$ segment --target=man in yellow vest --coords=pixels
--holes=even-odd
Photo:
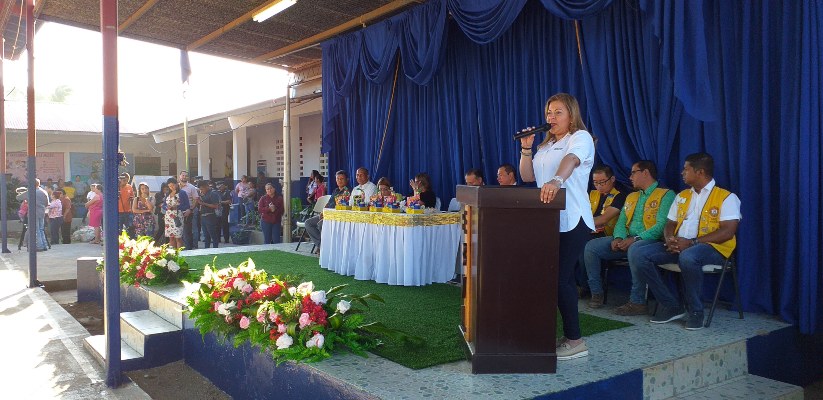
[[[739,197],[727,190],[717,187],[713,178],[713,158],[708,153],[697,153],[687,156],[682,173],[683,180],[690,188],[679,193],[669,210],[664,232],[665,242],[643,247],[640,251],[637,271],[661,304],[650,323],[665,323],[682,318],[688,314],[686,329],[695,330],[703,328],[704,308],[701,298],[703,278],[702,265],[722,265],[725,259],[730,256],[736,245],[736,231],[741,218]],[[657,264],[677,263],[681,269],[686,309],[663,282]]]
[[[628,195],[615,226],[613,235],[595,239],[587,243],[584,252],[584,260],[588,277],[588,281],[592,296],[589,307],[598,308],[603,306],[603,291],[601,275],[601,261],[628,258],[632,280],[629,302],[613,310],[617,315],[642,315],[648,313],[645,297],[645,286],[641,282],[636,271],[637,255],[641,248],[654,244],[659,244],[661,240],[667,212],[674,198],[674,193],[668,189],[660,188],[657,179],[657,169],[655,164],[648,160],[640,160],[631,167],[630,180],[637,191]]]
[[[606,165],[595,166],[592,172],[592,183],[595,189],[590,192],[590,203],[596,229],[592,233],[591,239],[599,238],[612,235],[620,213],[625,201],[626,197],[629,192],[628,188],[616,181],[612,168]],[[581,299],[586,294],[590,293],[585,265],[582,254],[575,271],[575,277]]]

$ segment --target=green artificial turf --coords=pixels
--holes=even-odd
[[[421,369],[436,365],[465,359],[462,340],[457,328],[460,322],[461,288],[445,284],[434,284],[421,287],[392,286],[371,281],[360,281],[320,268],[317,258],[276,251],[266,251],[218,255],[216,267],[236,266],[251,256],[257,268],[265,270],[271,275],[285,276],[289,275],[302,277],[301,281],[312,281],[318,290],[326,290],[341,284],[348,284],[345,293],[359,294],[374,293],[383,298],[385,303],[371,302],[371,309],[366,312],[367,320],[382,322],[387,326],[425,339],[425,346],[410,347],[386,338],[384,345],[374,350],[374,353],[412,369]],[[580,325],[584,336],[629,326],[629,324],[580,313]],[[214,256],[194,256],[186,258],[198,280],[204,266],[212,262]],[[558,337],[562,336],[562,327],[558,316]]]

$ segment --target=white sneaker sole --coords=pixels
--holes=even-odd
[[[664,321],[660,321],[650,320],[649,322],[657,324],[662,324],[666,323],[679,319],[681,319],[686,316],[686,313],[685,312],[678,315],[673,316],[670,318]]]
[[[563,361],[570,360],[578,358],[585,357],[589,355],[589,350],[585,350],[568,356],[558,356],[557,359],[559,361]]]

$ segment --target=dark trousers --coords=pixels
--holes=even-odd
[[[578,295],[575,277],[575,268],[586,244],[590,237],[590,230],[581,218],[575,228],[567,232],[561,232],[559,236],[559,260],[558,283],[558,308],[563,322],[564,334],[568,339],[573,340],[581,338],[578,310]]]
[[[261,226],[264,237],[264,244],[269,244],[280,243],[282,234],[281,233],[282,229],[280,224],[269,223],[261,220]]]
[[[49,228],[50,235],[49,242],[52,244],[60,244],[60,237],[61,219],[49,218],[48,224]]]
[[[211,214],[201,216],[200,221],[204,230],[205,234],[204,243],[204,248],[209,248],[211,242],[211,247],[216,248],[218,247],[219,239],[217,224],[217,218],[215,214],[211,213]]]
[[[193,236],[192,227],[193,213],[188,216],[183,218],[183,239],[184,245],[186,249],[194,249]]]
[[[218,218],[218,236],[222,235],[224,239],[224,243],[229,243],[230,239],[230,228],[228,220],[229,216],[228,215],[229,212],[228,209],[224,209],[223,215]]]
[[[62,243],[65,244],[70,244],[71,242],[71,221],[66,222],[65,220],[61,225]]]

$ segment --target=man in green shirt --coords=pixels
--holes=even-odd
[[[633,257],[638,248],[661,240],[668,210],[675,196],[672,191],[658,187],[656,165],[650,160],[640,160],[632,166],[630,180],[637,191],[628,195],[618,218],[613,235],[591,240],[586,246],[584,252],[584,260],[592,296],[589,307],[598,308],[603,306],[603,289],[601,277],[601,261],[606,260],[628,259],[632,277],[632,285],[629,302],[615,309],[614,312],[619,315],[642,315],[648,312],[646,304],[644,286],[639,282]]]

